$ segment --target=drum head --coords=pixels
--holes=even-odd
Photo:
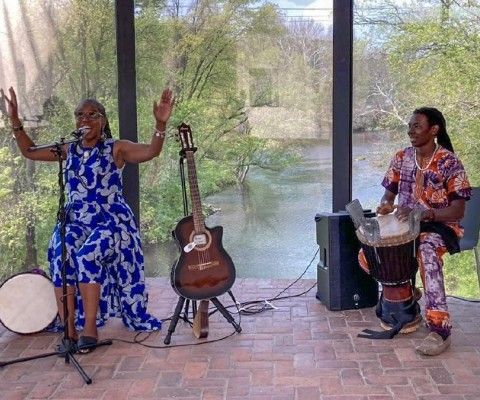
[[[10,331],[21,334],[29,334],[39,332],[45,329],[49,324],[53,322],[57,314],[57,308],[53,284],[46,276],[36,273],[31,273],[27,272],[16,275],[5,281],[0,288],[0,322]]]
[[[380,234],[381,238],[390,238],[404,235],[409,232],[409,226],[408,221],[402,221],[398,220],[395,214],[388,214],[386,215],[378,215],[376,218],[378,221],[380,229]]]

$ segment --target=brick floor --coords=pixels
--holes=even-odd
[[[355,400],[420,399],[467,400],[480,399],[480,305],[451,298],[449,304],[454,324],[452,347],[442,355],[432,358],[418,356],[412,348],[427,333],[425,328],[408,335],[400,335],[392,340],[370,340],[355,337],[365,326],[376,330],[378,322],[373,309],[330,312],[316,298],[316,287],[306,295],[272,302],[276,309],[241,317],[242,333],[211,343],[202,343],[219,339],[233,332],[233,327],[218,312],[210,317],[209,338],[200,340],[195,338],[189,325],[180,319],[169,346],[163,344],[168,323],[158,332],[151,334],[144,343],[158,348],[123,342],[115,339],[133,341],[136,334],[124,328],[118,319],[112,319],[100,331],[101,339],[114,338],[113,345],[98,348],[91,354],[77,356],[77,360],[94,382],[86,386],[73,364],[67,365],[62,358],[51,357],[0,367],[0,399],[110,399],[259,400]],[[61,335],[46,333],[24,336],[16,335],[0,327],[0,361],[53,351]],[[273,297],[291,281],[283,280],[237,279],[232,291],[240,302]],[[150,293],[150,312],[165,318],[171,315],[178,300],[166,278],[150,278],[148,282]],[[314,280],[302,280],[286,293],[297,294],[315,284]],[[232,305],[230,298],[222,297],[222,304]]]

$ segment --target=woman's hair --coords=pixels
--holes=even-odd
[[[99,102],[95,99],[91,98],[87,98],[87,99],[82,100],[77,107],[77,110],[83,106],[87,104],[89,104],[97,108],[100,113],[104,116],[106,122],[104,127],[103,130],[103,134],[104,134],[106,138],[112,138],[112,135],[111,130],[109,124],[108,118],[106,114],[105,107]]]
[[[438,125],[439,129],[437,135],[437,143],[453,153],[454,151],[451,141],[446,129],[446,122],[444,117],[442,113],[438,109],[431,107],[422,107],[414,110],[413,114],[420,114],[425,115],[428,121],[429,126]]]

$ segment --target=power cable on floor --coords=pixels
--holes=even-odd
[[[232,294],[233,305],[227,306],[225,308],[237,307],[238,325],[241,326],[241,315],[247,315],[258,314],[268,310],[277,309],[271,302],[278,300],[282,300],[290,298],[299,297],[306,294],[318,284],[316,282],[309,288],[301,293],[285,296],[280,295],[289,289],[303,277],[311,266],[316,257],[319,252],[319,249],[317,249],[311,260],[301,275],[286,287],[273,297],[268,299],[248,301],[240,303],[236,301]],[[227,335],[220,338],[198,342],[187,343],[171,345],[155,345],[144,343],[153,334],[160,331],[150,332],[138,332],[132,341],[118,338],[112,338],[109,340],[132,344],[137,344],[148,348],[163,349],[178,347],[195,346],[213,343],[226,339],[232,336],[237,332],[235,330]],[[219,311],[216,308],[209,312],[209,317],[215,313]],[[194,324],[187,318],[183,320],[191,326]],[[169,317],[162,320],[162,323],[169,321],[173,317]],[[141,339],[138,339],[141,334],[147,335]]]
[[[320,250],[317,249],[310,262],[300,276],[274,296],[270,298],[261,300],[255,300],[243,302],[238,302],[231,296],[235,304],[224,307],[229,308],[236,307],[238,316],[238,325],[241,326],[241,315],[249,315],[258,314],[269,310],[273,310],[277,308],[272,302],[302,296],[310,292],[317,285],[317,281],[305,291],[299,293],[285,296],[280,296],[300,280],[304,276],[311,266]],[[111,340],[132,344],[137,344],[149,348],[167,349],[168,348],[204,345],[204,344],[213,343],[229,338],[235,334],[237,330],[233,330],[230,334],[224,336],[216,339],[207,340],[200,342],[196,342],[172,345],[159,346],[145,343],[154,332],[138,332],[132,341],[116,338],[111,338]],[[452,298],[462,301],[472,303],[480,303],[480,299],[470,299],[453,295],[446,296]],[[192,327],[193,323],[186,315],[183,320]],[[210,316],[219,311],[213,307],[208,316]],[[169,317],[162,320],[162,324],[168,321],[173,317]],[[138,339],[142,334],[147,334],[142,339]]]

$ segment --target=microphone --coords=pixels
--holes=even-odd
[[[83,136],[88,128],[82,127],[78,128],[80,129],[74,130],[71,134],[71,136],[73,136],[78,139],[82,139]]]

